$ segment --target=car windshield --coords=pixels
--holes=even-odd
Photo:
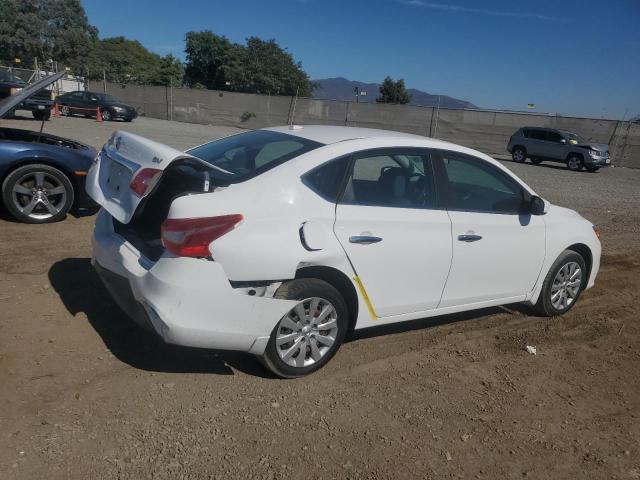
[[[231,183],[239,182],[256,176],[272,168],[296,157],[322,146],[320,143],[292,135],[263,130],[257,130],[228,137],[193,148],[187,152],[217,168],[214,175]]]
[[[567,140],[570,144],[581,144],[586,143],[584,139],[580,136],[574,133],[564,132],[563,132]]]

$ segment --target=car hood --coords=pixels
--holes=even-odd
[[[11,111],[21,103],[42,90],[59,79],[64,75],[63,71],[58,73],[44,78],[33,84],[27,86],[20,91],[0,101],[0,118],[4,117],[7,113]]]
[[[589,149],[597,150],[602,152],[606,152],[609,151],[609,146],[608,144],[600,143],[586,143],[582,144],[575,145],[578,147]]]

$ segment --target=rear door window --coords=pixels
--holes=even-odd
[[[547,136],[546,131],[542,130],[529,130],[529,134],[528,138],[536,140],[540,140],[545,141],[547,140]]]
[[[339,196],[349,167],[351,157],[348,155],[328,162],[312,170],[303,176],[302,180],[306,185],[322,197],[331,202],[337,202]]]
[[[361,205],[404,208],[435,208],[436,198],[429,150],[385,149],[361,152],[353,155],[353,166],[345,187],[340,203]]]

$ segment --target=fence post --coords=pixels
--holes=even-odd
[[[346,101],[346,107],[345,122],[345,126],[349,126],[349,122],[350,104],[352,102]]]

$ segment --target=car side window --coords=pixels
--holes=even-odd
[[[433,208],[435,204],[435,193],[429,150],[384,149],[380,151],[361,152],[353,155],[352,170],[348,178],[340,203],[373,206],[404,208]]]
[[[441,156],[447,179],[446,194],[446,205],[449,210],[505,214],[517,214],[521,212],[524,196],[523,188],[505,173],[484,160],[455,152],[442,151]]]
[[[559,133],[550,131],[550,132],[547,133],[547,140],[551,142],[557,143],[561,143],[561,140],[564,138]]]
[[[539,140],[546,141],[547,139],[546,131],[542,130],[529,130],[529,134],[528,138],[536,140]]]
[[[79,92],[75,92],[68,94],[72,97],[78,99],[82,98],[84,96],[84,92],[78,91]]]
[[[350,164],[351,156],[346,154],[346,156],[335,159],[321,165],[313,169],[302,177],[303,182],[314,191],[327,200],[336,203],[340,194],[346,174]]]

